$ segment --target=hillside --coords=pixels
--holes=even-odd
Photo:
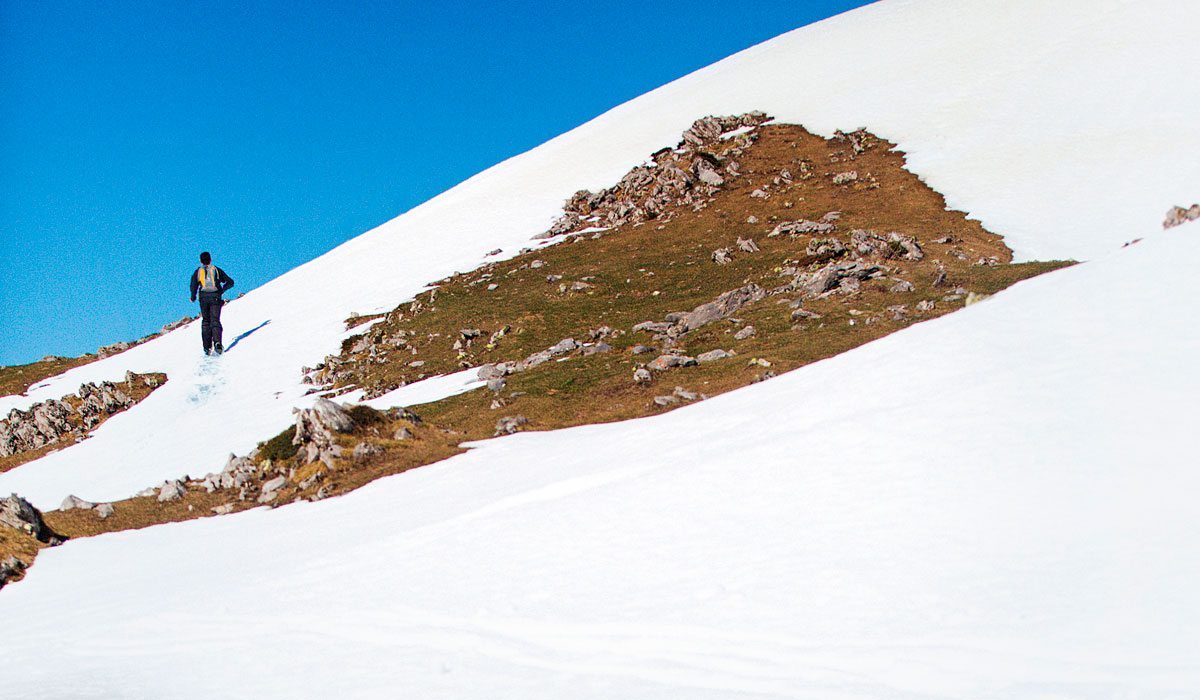
[[[1200,686],[1198,622],[1186,595],[1200,579],[1190,495],[1198,484],[1186,418],[1199,386],[1195,280],[1163,271],[1200,251],[1200,223],[1161,229],[1165,209],[1195,201],[1197,130],[1181,117],[1200,105],[1176,86],[1197,50],[1175,28],[1200,16],[1173,3],[952,3],[891,0],[785,35],[654,91],[473,179],[238,300],[226,313],[228,354],[217,362],[199,359],[195,328],[179,329],[0,399],[3,411],[69,395],[79,384],[161,372],[167,381],[79,443],[0,473],[0,489],[27,496],[65,544],[41,550],[25,579],[0,590],[0,613],[24,641],[2,648],[0,674],[16,696],[338,697],[1185,697]],[[322,435],[323,396],[367,405],[350,410],[353,428]],[[51,512],[67,495],[116,504],[110,519],[86,510]],[[691,141],[707,115],[747,115],[764,114]],[[686,187],[653,190],[660,174],[683,162]],[[226,469],[243,483],[206,489],[201,475]],[[4,537],[0,544],[28,559],[41,544]],[[180,498],[158,501],[164,479]],[[1110,105],[1121,90],[1139,99]]]

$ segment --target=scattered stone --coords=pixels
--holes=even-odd
[[[931,286],[938,287],[942,287],[948,284],[947,279],[947,273],[944,266],[939,266]]]
[[[903,320],[907,314],[907,305],[900,304],[902,305],[892,305],[885,308],[890,313],[893,320],[898,321]]]
[[[847,171],[845,172],[837,173],[832,177],[833,184],[838,185],[849,184],[858,180],[859,177],[857,171]]]
[[[612,346],[604,342],[599,342],[584,347],[581,351],[582,355],[587,356],[611,352]]]
[[[813,320],[822,318],[822,315],[812,311],[802,308],[797,308],[792,311],[791,316],[791,321],[806,320]]]
[[[987,299],[992,295],[973,292],[967,292],[965,299],[965,306],[969,306]]]
[[[732,249],[727,247],[715,250],[711,255],[711,260],[719,265],[723,265],[732,262]]]
[[[495,426],[494,436],[501,436],[513,434],[529,422],[525,416],[521,415],[503,417],[498,420]]]
[[[545,261],[539,259],[535,259],[528,264],[531,269],[538,269],[546,265]]]
[[[932,240],[933,243],[938,244],[949,244],[961,242],[961,240],[951,235],[948,235]]]
[[[923,300],[918,302],[916,306],[916,310],[920,312],[928,312],[934,310],[935,306],[935,302],[931,300]]]
[[[487,291],[495,291],[500,286],[496,283],[491,283],[487,285]]]
[[[752,191],[749,197],[756,198],[760,198],[765,199],[769,197],[769,194],[763,189],[759,188]]]
[[[218,515],[225,515],[231,513],[235,509],[235,504],[231,503],[228,503],[216,506],[211,509],[212,512]]]
[[[1163,225],[1164,230],[1172,228],[1194,220],[1200,219],[1200,204],[1194,204],[1188,208],[1176,206],[1169,210],[1164,220]]]
[[[696,358],[697,363],[704,363],[711,362],[734,356],[732,353],[722,349],[715,349],[699,354]]]
[[[488,257],[498,255],[502,252],[502,249],[498,248],[494,249],[487,254]]]
[[[21,531],[43,542],[53,539],[50,534],[42,519],[41,513],[26,500],[14,493],[7,498],[0,500],[0,525]]]
[[[299,446],[303,451],[306,464],[319,459],[328,466],[333,467],[333,459],[341,455],[341,448],[336,443],[334,433],[350,433],[354,427],[354,421],[344,407],[324,398],[319,398],[310,409],[293,409],[296,415],[295,434],[292,443]]]
[[[697,364],[695,358],[682,355],[672,354],[663,354],[653,360],[647,365],[648,369],[655,371],[664,371],[671,368],[691,366]]]
[[[758,224],[759,220],[755,215],[750,215],[746,220],[746,224],[753,225]]]
[[[96,504],[79,498],[73,495],[68,495],[61,504],[59,510],[63,511],[75,509],[80,509],[89,510],[95,507]]]
[[[756,331],[755,327],[751,325],[747,325],[736,332],[734,335],[735,340],[744,340],[748,338],[756,336]]]
[[[755,253],[760,251],[760,249],[753,239],[744,239],[739,236],[736,240],[736,247],[743,252],[750,253]]]
[[[762,358],[753,358],[748,362],[748,366],[753,366],[770,367],[771,363],[767,360]]]
[[[846,247],[837,238],[812,238],[806,247],[805,254],[820,261],[830,260],[842,257],[847,251]]]
[[[104,346],[98,349],[97,354],[98,358],[104,358],[124,351],[130,348],[132,344],[128,342],[119,342]]]
[[[665,406],[677,403],[679,402],[679,398],[673,395],[664,395],[660,396],[653,397],[653,403],[659,406]]]
[[[413,439],[413,434],[409,428],[405,427],[399,427],[393,435],[393,440],[404,440]]]
[[[506,380],[502,377],[487,380],[487,388],[494,393],[498,393],[504,389],[506,385]]]
[[[635,370],[633,377],[635,382],[640,383],[649,383],[652,379],[652,375],[650,371],[645,368],[639,368]]]
[[[781,235],[785,235],[793,236],[805,234],[825,234],[833,232],[836,227],[831,221],[812,221],[802,220],[780,222],[768,235],[768,237],[776,237]]]
[[[357,461],[364,460],[372,456],[382,453],[384,450],[377,445],[365,441],[357,444],[352,452],[352,458]]]
[[[632,346],[630,350],[631,354],[643,354],[652,352],[656,351],[654,347],[641,344],[637,344]]]
[[[115,513],[115,506],[111,503],[102,503],[96,506],[95,511],[101,520],[106,519]]]
[[[893,293],[903,293],[912,292],[915,287],[911,282],[898,278],[894,278],[895,284],[888,290]]]
[[[186,484],[181,480],[177,479],[166,481],[158,490],[156,499],[160,502],[167,502],[179,500],[186,494]]]
[[[680,386],[676,386],[673,391],[673,396],[688,402],[691,402],[703,398],[701,394],[687,390]]]

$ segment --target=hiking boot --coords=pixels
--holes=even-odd
[[[218,343],[214,345],[213,354],[218,355],[223,354],[223,348],[222,344]]]

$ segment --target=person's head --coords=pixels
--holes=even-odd
[[[202,265],[207,265],[211,264],[211,256],[209,252],[205,251],[206,252],[201,252],[199,258]]]

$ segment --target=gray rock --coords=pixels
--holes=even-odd
[[[231,503],[227,503],[225,504],[219,505],[212,508],[211,510],[214,514],[221,515],[225,515],[231,513],[235,509],[235,504]]]
[[[755,243],[753,239],[746,239],[739,237],[736,240],[736,246],[740,251],[748,253],[755,253],[760,251],[759,246]]]
[[[711,255],[711,260],[719,265],[723,265],[732,262],[732,250],[729,248],[722,248],[714,251]]]
[[[553,356],[555,356],[567,353],[573,351],[579,347],[579,344],[572,338],[565,338],[546,350]]]
[[[892,278],[895,280],[895,284],[890,288],[890,292],[897,293],[902,293],[914,291],[914,286],[911,282],[898,278]]]
[[[664,371],[671,368],[691,366],[697,364],[694,358],[682,355],[672,354],[662,354],[647,365],[648,369],[655,371]]]
[[[796,220],[794,221],[787,221],[779,223],[772,231],[768,233],[768,237],[776,237],[782,235],[794,236],[804,234],[827,234],[833,232],[836,227],[832,222],[824,221]]]
[[[177,480],[166,481],[158,490],[156,499],[160,502],[167,502],[179,500],[186,494],[186,486],[182,480]]]
[[[699,354],[696,358],[698,363],[706,363],[728,358],[733,356],[731,353],[722,349],[716,349]]]
[[[503,376],[487,380],[487,388],[494,393],[498,393],[504,389],[506,385],[506,381]]]
[[[680,386],[676,386],[673,391],[673,396],[688,402],[696,401],[701,398],[701,394],[687,390]]]
[[[319,459],[327,464],[332,464],[332,460],[340,454],[340,448],[336,444],[334,433],[347,433],[353,430],[354,422],[345,408],[325,398],[319,398],[310,409],[293,409],[296,415],[295,432],[292,444],[300,446],[304,453],[306,463],[310,463]]]
[[[106,519],[115,513],[115,506],[111,503],[102,503],[96,506],[95,511],[101,520]]]
[[[352,459],[357,461],[364,460],[372,456],[382,453],[383,449],[375,444],[363,441],[357,444],[352,453]]]
[[[94,508],[96,504],[79,498],[73,495],[69,495],[64,500],[60,506],[59,510],[65,511],[75,509],[84,509],[86,510]]]
[[[656,348],[642,344],[638,344],[633,346],[629,351],[633,354],[642,354],[654,352]]]
[[[838,185],[849,184],[858,180],[859,177],[857,171],[847,171],[845,172],[837,173],[832,177],[833,184]]]
[[[393,435],[393,440],[404,440],[413,439],[413,433],[407,427],[401,427],[397,429]]]
[[[755,327],[751,325],[747,325],[736,332],[734,335],[735,340],[744,340],[748,338],[756,336],[756,331]]]
[[[495,426],[494,436],[501,436],[513,434],[519,430],[529,422],[525,416],[521,415],[503,417],[498,420]]]
[[[42,519],[41,513],[26,500],[13,493],[7,498],[0,500],[0,526],[12,528],[30,535],[41,541],[48,541],[50,534]]]
[[[664,395],[660,396],[653,397],[653,404],[660,406],[665,406],[675,404],[679,402],[679,398],[673,395]]]
[[[587,356],[598,354],[607,353],[612,351],[612,346],[604,342],[600,342],[586,346],[582,349],[581,354]]]
[[[652,379],[652,375],[650,371],[645,368],[637,368],[634,373],[634,381],[638,383],[649,383]]]
[[[923,300],[918,302],[916,306],[917,311],[922,312],[926,312],[934,310],[935,306],[935,302],[931,300]]]

